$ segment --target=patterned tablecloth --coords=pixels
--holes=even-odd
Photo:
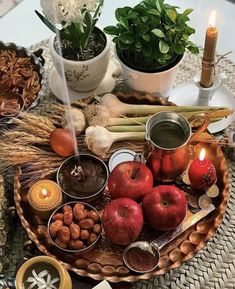
[[[230,197],[223,221],[213,238],[211,238],[204,249],[200,251],[197,255],[177,269],[172,270],[164,275],[145,281],[138,282],[132,285],[132,289],[169,289],[169,288],[212,289],[235,288],[235,163],[228,159],[229,176],[231,181],[230,190]],[[11,248],[9,251],[10,264],[8,268],[8,274],[14,272],[17,263],[25,254],[21,244],[28,238],[18,222],[14,227],[14,234],[11,235]],[[179,69],[176,81],[177,84],[183,83],[193,78],[196,73],[200,68],[201,62],[201,56],[187,54]],[[224,72],[227,78],[224,80],[224,84],[235,96],[235,65],[227,59],[222,59],[217,66],[217,72]],[[41,47],[44,49],[43,55],[46,61],[45,68],[48,74],[52,67],[52,63],[48,49],[47,40],[29,48],[33,51]],[[48,90],[45,99],[41,100],[39,104],[33,111],[43,112],[46,107],[57,100],[51,93],[48,84]]]

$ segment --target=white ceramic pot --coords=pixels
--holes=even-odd
[[[118,59],[121,64],[123,72],[122,76],[126,83],[128,87],[135,91],[145,92],[154,95],[160,96],[167,99],[170,95],[174,84],[179,65],[183,58],[183,57],[172,67],[166,70],[159,72],[144,72],[136,70],[130,67],[123,63],[116,53]]]
[[[64,67],[64,72],[68,86],[73,90],[81,92],[85,92],[93,90],[97,88],[105,76],[110,58],[110,49],[111,39],[105,33],[106,41],[106,45],[104,49],[100,54],[93,58],[85,61],[78,61],[68,60],[60,56],[56,51],[54,47],[54,41],[55,37],[51,38],[49,44],[50,50],[55,68],[61,77],[63,78],[63,73],[62,67]]]

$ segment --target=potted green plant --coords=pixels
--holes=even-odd
[[[164,97],[168,97],[175,79],[177,68],[186,50],[194,53],[198,53],[198,48],[189,40],[189,36],[196,31],[186,24],[189,20],[188,16],[192,11],[192,9],[188,9],[181,13],[178,12],[178,7],[169,5],[162,0],[142,0],[140,3],[133,7],[126,6],[121,8],[116,9],[115,15],[118,22],[115,26],[108,26],[103,29],[106,33],[113,36],[113,40],[116,44],[116,50],[117,56],[122,65],[124,77],[126,79],[128,86],[137,91],[143,91],[151,93],[156,93]]]
[[[104,1],[100,0],[75,1],[69,0],[64,1],[60,0],[41,0],[41,6],[44,15],[35,10],[40,19],[57,35],[50,40],[50,50],[55,67],[58,73],[62,76],[62,68],[63,66],[68,86],[74,90],[79,91],[88,91],[97,88],[105,75],[110,57],[110,38],[100,29],[96,26]]]

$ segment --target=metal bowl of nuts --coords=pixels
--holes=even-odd
[[[18,46],[13,43],[5,43],[0,41],[0,93],[15,93],[19,95],[23,98],[24,102],[24,111],[37,105],[38,101],[45,95],[46,89],[46,75],[45,71],[43,67],[44,63],[44,60],[42,56],[42,49],[32,53],[24,47]]]
[[[66,252],[72,253],[74,252],[79,253],[83,253],[88,251],[94,248],[101,236],[102,229],[100,216],[98,212],[94,207],[89,204],[82,202],[77,202],[75,201],[66,203],[57,208],[52,214],[48,222],[48,232],[51,239],[54,245],[58,248]]]

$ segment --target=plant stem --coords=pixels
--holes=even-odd
[[[139,140],[143,141],[145,138],[145,132],[126,132],[120,133],[116,132],[112,132],[111,134],[113,139],[113,142],[121,141],[126,140]]]
[[[136,125],[132,126],[109,126],[105,128],[112,132],[145,132],[146,128],[145,130],[145,125]]]
[[[136,114],[140,115],[153,114],[159,112],[165,111],[184,112],[208,112],[212,111],[221,110],[220,109],[229,111],[229,115],[232,111],[228,109],[225,107],[218,107],[198,106],[161,106],[155,105],[157,106],[151,105],[138,105],[128,104],[124,104],[124,107],[123,114]]]
[[[117,126],[124,125],[145,124],[149,117],[150,116],[145,116],[147,117],[134,117],[136,118],[132,117],[130,118],[126,117],[118,118],[110,118],[109,124],[110,126],[114,126],[119,125]]]
[[[142,125],[120,125],[107,126],[106,129],[107,129],[111,132],[145,132],[146,130],[146,128],[144,124]],[[203,119],[198,119],[190,126],[194,127],[198,127],[202,125],[203,121]],[[210,123],[213,123],[222,120],[222,118],[210,118]]]

